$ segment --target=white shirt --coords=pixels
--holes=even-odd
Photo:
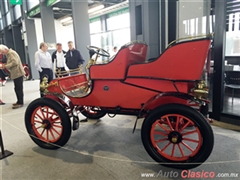
[[[49,52],[43,52],[40,48],[35,54],[35,65],[36,69],[40,72],[42,72],[42,68],[47,68],[52,69],[52,61],[51,56]]]
[[[63,51],[59,53],[57,50],[56,55],[56,59],[54,59],[54,70],[55,72],[56,68],[60,68],[64,67],[66,71],[69,71],[69,69],[66,64],[66,60],[65,55],[67,55],[63,53]]]

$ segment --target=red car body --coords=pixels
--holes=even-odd
[[[87,84],[87,78],[86,74],[76,75],[69,77],[65,77],[53,80],[49,85],[48,92],[64,94],[68,96],[74,105],[97,106],[103,108],[114,108],[119,107],[123,109],[142,109],[145,104],[145,109],[150,110],[162,104],[176,102],[186,104],[187,100],[172,96],[166,96],[151,101],[150,103],[146,104],[147,102],[159,94],[164,93],[180,93],[189,94],[190,89],[194,87],[194,83],[200,79],[207,56],[211,41],[208,39],[203,39],[203,40],[184,42],[175,46],[169,47],[162,55],[152,62],[145,62],[147,51],[147,45],[139,43],[131,44],[127,45],[121,49],[113,60],[107,64],[92,65],[90,68],[91,92],[84,97],[71,97],[66,94],[66,91],[74,90],[77,85],[83,85]]]

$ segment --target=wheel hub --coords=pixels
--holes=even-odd
[[[50,129],[51,127],[51,122],[50,124],[49,120],[45,119],[44,121],[43,119],[42,126],[44,129]]]
[[[171,143],[176,144],[180,143],[182,140],[182,136],[179,132],[175,131],[174,131],[170,133],[169,132],[168,139]]]

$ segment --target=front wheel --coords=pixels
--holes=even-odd
[[[29,134],[31,139],[39,146],[46,149],[55,149],[59,148],[67,143],[71,135],[71,124],[70,119],[67,113],[63,107],[57,102],[51,99],[47,98],[37,99],[30,103],[26,110],[25,115],[25,124],[27,131]]]
[[[105,116],[106,114],[106,112],[101,110],[99,107],[83,106],[79,107],[78,110],[80,110],[81,113],[86,117],[92,119],[99,119]]]
[[[194,109],[184,105],[176,104],[169,104],[167,105],[163,105],[157,108],[150,113],[145,119],[142,125],[141,136],[143,144],[146,150],[151,157],[156,161],[165,166],[180,169],[190,169],[198,166],[205,162],[211,153],[213,148],[214,141],[214,137],[213,132],[211,127],[207,121],[204,116]]]

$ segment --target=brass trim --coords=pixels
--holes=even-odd
[[[182,40],[193,40],[198,38],[202,38],[206,37],[207,39],[207,37],[212,38],[214,34],[215,33],[211,33],[209,34],[205,34],[201,35],[193,36],[186,37],[177,39],[173,41],[168,44],[167,49],[169,47],[173,44]]]

